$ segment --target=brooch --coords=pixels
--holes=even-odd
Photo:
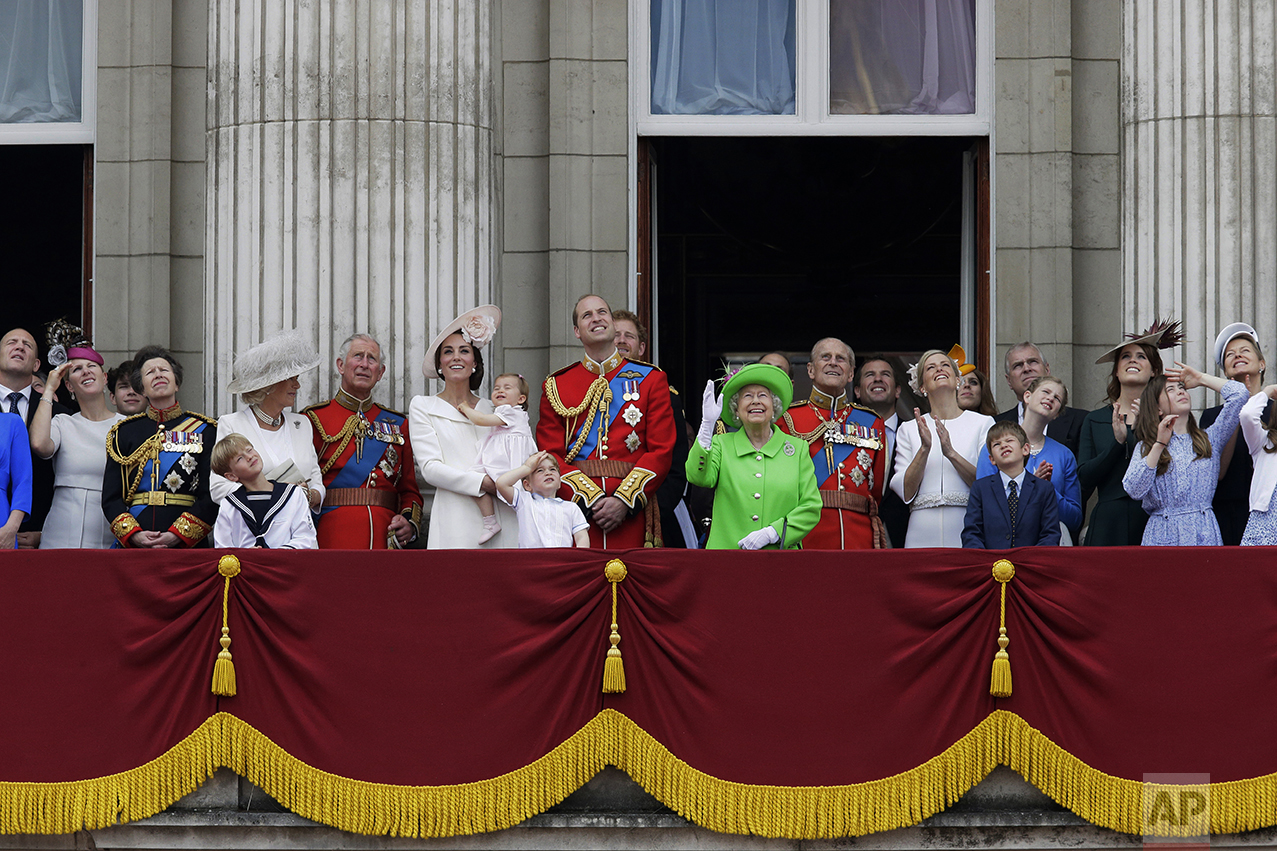
[[[795,449],[792,443],[786,441],[783,448],[783,453],[787,456],[793,456],[795,453]]]

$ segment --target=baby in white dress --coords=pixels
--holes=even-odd
[[[459,406],[460,412],[476,425],[491,429],[479,445],[475,463],[471,470],[485,474],[495,481],[506,473],[521,466],[528,457],[538,450],[531,432],[527,408],[529,385],[520,374],[506,373],[497,376],[494,382],[491,398],[495,411],[491,414],[480,413],[466,403]],[[502,530],[497,519],[492,495],[484,493],[475,498],[481,511],[484,528],[478,539],[479,544],[485,543]]]

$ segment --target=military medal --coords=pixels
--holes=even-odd
[[[850,477],[857,486],[861,485],[865,480],[865,475],[859,467],[855,467],[850,474]]]
[[[636,452],[641,443],[641,440],[635,432],[631,432],[625,439],[625,444],[631,453]]]
[[[171,492],[176,493],[182,487],[183,480],[180,474],[175,470],[171,470],[169,474],[162,482]]]
[[[860,467],[867,470],[872,466],[872,458],[863,448],[857,452],[856,460]]]
[[[622,413],[622,419],[633,429],[642,418],[643,414],[636,406],[631,403]],[[627,393],[624,397],[628,400],[631,397]],[[634,398],[637,398],[637,394],[634,394]]]

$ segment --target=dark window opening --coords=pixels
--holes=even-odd
[[[973,148],[971,139],[943,137],[733,138],[705,137],[650,139],[655,171],[654,237],[658,358],[675,386],[697,396],[707,377],[720,375],[724,356],[777,350],[804,353],[822,336],[841,337],[858,352],[916,353],[932,347],[947,348],[964,337],[961,318],[963,265],[963,234],[975,210],[964,210],[964,156]]]

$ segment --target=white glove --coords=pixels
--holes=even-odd
[[[738,545],[741,549],[750,550],[756,550],[779,541],[779,535],[773,526],[766,526],[761,529],[750,533],[738,541]]]
[[[697,438],[699,444],[707,451],[711,448],[714,425],[721,415],[722,409],[722,398],[715,395],[713,380],[708,380],[703,395],[702,411],[703,415]]]

